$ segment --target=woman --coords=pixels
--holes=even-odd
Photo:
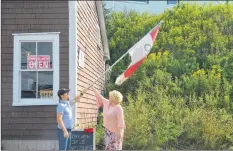
[[[105,142],[105,150],[122,150],[122,146],[123,140],[124,130],[125,126],[123,109],[121,105],[120,104],[122,101],[123,97],[121,93],[115,90],[110,92],[109,95],[109,100],[105,99],[101,94],[97,92],[97,90],[92,87],[96,97],[97,106],[99,107],[103,106],[103,125],[105,128],[105,138],[104,136]]]

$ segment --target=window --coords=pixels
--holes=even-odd
[[[167,4],[170,5],[174,5],[180,2],[177,0],[167,0]]]
[[[14,34],[14,59],[13,82],[13,106],[20,106],[43,105],[54,105],[58,104],[58,98],[56,93],[59,88],[59,33],[25,33],[23,34]]]

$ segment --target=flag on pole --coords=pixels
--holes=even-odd
[[[149,54],[155,40],[159,31],[160,27],[162,22],[157,25],[146,35],[131,48],[129,50],[129,54],[131,57],[131,63],[127,69],[116,79],[115,83],[116,85],[120,85],[130,77],[139,67],[143,62],[147,56]]]

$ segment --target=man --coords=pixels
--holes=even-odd
[[[59,103],[57,107],[57,124],[58,122],[57,131],[59,143],[59,150],[69,150],[70,145],[71,141],[71,137],[72,121],[72,105],[78,102],[80,102],[80,99],[82,95],[82,93],[75,98],[74,100],[70,101],[69,100],[69,89],[68,89],[63,88],[58,91]]]

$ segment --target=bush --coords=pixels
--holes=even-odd
[[[119,87],[114,84],[116,77],[124,71],[131,61],[127,57],[120,62],[113,70],[111,80],[107,87],[107,91],[114,89],[121,91],[126,98],[123,105],[125,114],[126,127],[123,149],[145,150],[178,149],[233,149],[233,128],[232,110],[233,103],[232,99],[233,95],[232,59],[233,49],[233,4],[225,3],[227,4],[209,5],[202,6],[195,4],[181,4],[173,9],[158,15],[139,14],[135,12],[112,12],[106,21],[106,25],[108,34],[111,58],[111,63],[114,62],[135,43],[140,39],[157,23],[163,18],[164,21],[150,55],[137,72]],[[97,127],[97,143],[100,144],[103,137],[103,131],[102,127]]]

